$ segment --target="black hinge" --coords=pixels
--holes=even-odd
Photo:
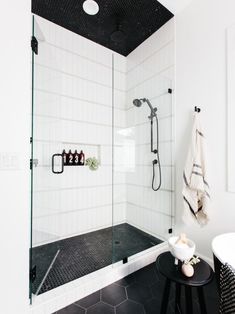
[[[38,42],[36,38],[37,37],[32,36],[31,41],[31,47],[33,52],[37,55],[38,55]]]
[[[33,160],[31,158],[30,160],[30,170],[32,170],[33,164]]]
[[[34,142],[33,141],[32,137],[30,137],[30,143]]]
[[[126,258],[123,258],[123,264],[128,263],[128,257],[124,257]]]
[[[30,280],[32,284],[35,280],[36,278],[36,264],[34,267],[30,269]]]
[[[173,92],[171,88],[169,88],[168,91],[169,94],[173,94],[171,93]]]
[[[173,229],[171,227],[169,230],[168,228],[168,233],[171,234],[173,233]]]

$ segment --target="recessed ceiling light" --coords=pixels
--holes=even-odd
[[[90,15],[96,15],[98,13],[99,9],[99,5],[93,0],[85,0],[83,4],[83,8],[86,13]]]

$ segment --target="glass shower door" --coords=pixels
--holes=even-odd
[[[142,254],[146,254],[146,250],[150,250],[164,241],[171,235],[174,216],[174,139],[174,110],[172,98],[172,78],[157,73],[157,66],[151,68],[148,63],[148,58],[142,62],[136,64],[135,54],[133,64],[131,55],[126,58],[129,69],[126,76],[127,88],[124,106],[122,105],[121,98],[117,93],[114,99],[114,123],[113,130],[114,134],[113,147],[114,162],[113,167],[114,196],[113,233],[113,262],[121,261],[125,262]],[[119,127],[121,119],[118,115],[119,109],[124,109],[126,114],[124,123]],[[115,80],[114,90],[120,90],[118,76]],[[121,218],[121,212],[125,213],[125,217]],[[114,76],[121,75],[114,71]],[[157,116],[158,126],[156,122],[155,116]],[[150,115],[154,115],[153,120]]]
[[[31,294],[38,295],[82,277],[112,264],[112,117],[113,113],[112,102],[112,61],[110,52],[102,47],[88,40],[36,15],[34,21],[34,47],[38,41],[38,51],[33,53],[32,108],[32,225],[31,254],[31,270],[32,274],[31,287]],[[79,164],[76,163],[79,155]],[[82,164],[87,161],[86,165]]]
[[[31,170],[31,237],[30,260],[30,292],[31,302],[33,296],[44,292],[45,286],[50,284],[46,282],[48,274],[54,263],[59,253],[59,248],[58,237],[56,233],[57,223],[55,213],[56,209],[60,207],[60,195],[58,191],[62,182],[58,178],[63,170],[63,166],[61,152],[61,145],[58,140],[60,132],[61,122],[59,118],[60,110],[60,102],[56,99],[54,95],[47,93],[48,86],[58,85],[59,83],[56,77],[49,76],[46,68],[42,65],[45,58],[49,59],[53,57],[53,49],[46,48],[46,44],[42,31],[33,16],[32,54],[32,116],[31,151],[31,160],[30,164]]]

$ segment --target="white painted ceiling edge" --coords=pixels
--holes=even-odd
[[[178,13],[188,6],[192,0],[158,0],[158,1],[174,14]]]

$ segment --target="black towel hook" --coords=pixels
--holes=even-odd
[[[199,113],[201,110],[199,107],[195,106],[194,111],[195,109],[195,112]]]

